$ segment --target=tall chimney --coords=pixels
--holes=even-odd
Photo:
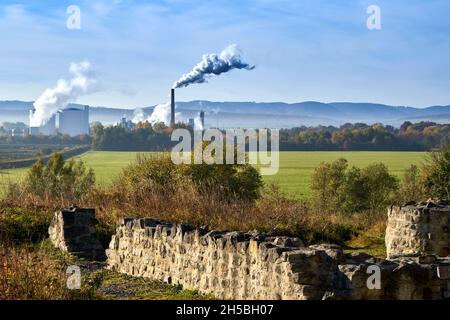
[[[171,91],[171,111],[170,126],[172,126],[172,128],[175,124],[175,89],[172,88]]]
[[[201,110],[199,114],[200,120],[201,130],[205,130],[204,125],[205,127],[205,114],[203,110],[202,111]]]

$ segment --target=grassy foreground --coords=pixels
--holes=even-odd
[[[425,152],[359,152],[355,151],[345,152],[306,152],[280,152],[280,168],[278,174],[273,176],[264,176],[264,181],[268,183],[275,183],[280,186],[281,190],[298,197],[305,195],[309,195],[310,176],[314,169],[321,161],[330,162],[340,158],[346,158],[350,165],[354,165],[359,167],[363,167],[375,162],[382,162],[387,165],[391,173],[401,178],[405,170],[412,164],[419,164],[424,160]],[[121,172],[122,168],[135,160],[138,152],[115,152],[93,151],[77,157],[83,159],[88,167],[93,168],[95,172],[98,185],[108,185]],[[0,170],[0,188],[10,180],[15,181],[23,177],[27,169],[27,168],[22,169]]]

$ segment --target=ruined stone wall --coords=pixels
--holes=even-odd
[[[227,299],[245,299],[251,297],[257,299],[287,299],[318,298],[322,296],[330,280],[326,278],[336,266],[335,261],[324,252],[306,249],[298,250],[304,246],[296,239],[290,239],[284,243],[282,238],[276,239],[282,245],[278,246],[270,242],[263,242],[259,234],[231,233],[193,229],[185,225],[172,225],[149,219],[128,220],[123,219],[111,241],[110,248],[107,252],[109,267],[114,270],[132,275],[148,277],[182,285],[186,288],[198,289],[202,292],[214,293],[215,297]],[[303,273],[303,277],[299,280],[299,273]]]
[[[49,237],[54,246],[65,252],[67,252],[81,257],[94,258],[104,258],[105,253],[96,233],[95,226],[97,222],[94,209],[81,208],[73,207],[74,208],[65,209],[55,212],[51,223],[49,227]]]
[[[125,218],[120,221],[107,253],[108,269],[135,276],[141,276],[181,285],[187,289],[196,289],[203,293],[210,293],[221,299],[440,299],[445,289],[445,281],[437,277],[437,266],[449,264],[449,261],[440,261],[436,259],[380,260],[365,254],[346,254],[336,245],[321,245],[305,247],[298,238],[276,237],[268,237],[260,233],[224,232],[195,229],[187,225],[175,225],[151,219],[135,219]],[[380,271],[381,281],[377,289],[369,288],[366,281],[372,273],[367,270],[375,265]]]
[[[387,256],[390,258],[401,256],[414,256],[431,254],[444,257],[450,255],[450,201],[429,201],[424,203],[407,205],[402,207],[393,207],[389,209],[386,236],[386,242]]]

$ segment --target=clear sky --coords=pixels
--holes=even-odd
[[[78,102],[82,103],[120,107],[135,107],[152,105],[166,101],[172,84],[183,74],[191,70],[204,53],[218,53],[229,44],[238,44],[246,61],[257,66],[253,71],[236,70],[211,80],[207,83],[177,90],[178,100],[251,101],[277,101],[294,102],[314,100],[325,102],[341,101],[372,102],[419,107],[450,104],[450,0],[359,0],[351,1],[333,0],[203,0],[160,0],[148,1],[126,0],[94,0],[8,1],[0,0],[0,100],[34,100],[48,87],[54,86],[59,78],[70,78],[68,70],[69,63],[88,60],[94,67],[103,90],[81,98]],[[381,30],[369,30],[366,26],[367,6],[377,4],[381,10]],[[81,8],[81,30],[70,30],[66,28],[67,7],[73,4]]]

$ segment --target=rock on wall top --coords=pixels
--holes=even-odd
[[[420,204],[413,203],[400,207],[395,206],[390,208],[388,212],[388,220],[385,240],[388,259],[402,256],[435,255],[445,257],[450,255],[450,201],[446,200],[434,201],[430,201],[419,203]]]

